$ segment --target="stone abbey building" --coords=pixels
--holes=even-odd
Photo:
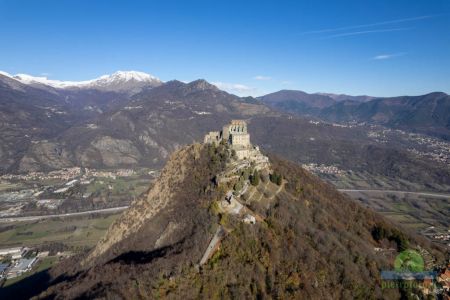
[[[212,143],[217,144],[224,141],[230,145],[232,149],[236,152],[238,159],[253,158],[251,157],[260,154],[258,147],[253,147],[250,141],[250,136],[247,130],[247,123],[243,120],[232,120],[230,124],[223,126],[222,131],[214,131],[210,132],[206,135],[204,139],[204,143]]]

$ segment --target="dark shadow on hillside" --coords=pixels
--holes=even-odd
[[[49,273],[45,270],[27,277],[16,283],[6,287],[0,288],[0,299],[4,300],[11,299],[17,300],[24,299],[29,299],[32,297],[37,295],[47,289],[50,279]]]
[[[29,299],[34,296],[36,296],[45,291],[50,285],[54,285],[61,282],[74,280],[80,273],[79,271],[73,275],[69,276],[64,274],[52,280],[47,270],[44,270],[25,278],[18,282],[12,285],[6,287],[0,288],[0,300],[7,300],[12,299],[14,300]],[[49,296],[44,299],[53,299],[52,295]]]
[[[166,247],[160,248],[149,252],[143,251],[131,251],[124,253],[120,255],[108,262],[108,263],[112,263],[135,264],[144,264],[152,262],[155,259],[165,256],[172,248],[170,245]]]

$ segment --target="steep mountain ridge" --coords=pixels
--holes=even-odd
[[[110,250],[115,244],[127,238],[138,231],[148,220],[153,218],[168,206],[175,193],[179,192],[179,188],[187,176],[191,176],[188,172],[188,168],[193,168],[190,164],[194,163],[200,159],[201,151],[201,147],[198,143],[191,146],[183,148],[173,153],[171,157],[162,171],[159,179],[145,197],[145,199],[136,203],[117,219],[87,258],[81,264],[88,265]],[[150,240],[146,240],[149,246],[154,242],[154,248],[166,247],[172,233],[183,226],[181,219],[176,221],[169,221],[163,228],[158,239]],[[132,249],[136,251],[141,249]]]
[[[86,258],[80,256],[64,261],[50,271],[50,278],[41,284],[51,286],[37,299],[113,298],[166,298],[170,299],[191,298],[321,298],[346,299],[358,297],[399,298],[399,290],[381,288],[380,270],[392,268],[388,258],[373,249],[386,241],[377,240],[372,233],[379,226],[398,237],[397,247],[423,247],[439,260],[443,259],[441,249],[410,235],[353,201],[291,162],[272,156],[270,160],[273,172],[282,176],[284,183],[279,187],[262,174],[261,180],[240,196],[246,207],[260,216],[256,224],[247,224],[230,215],[218,211],[215,203],[224,197],[227,187],[234,183],[217,183],[214,179],[229,163],[229,152],[222,146],[191,145],[181,149],[171,157],[156,185],[142,198],[136,201],[110,228],[107,235]],[[197,266],[219,223],[228,231],[217,250],[206,264]],[[21,289],[22,294],[31,290]]]
[[[213,217],[208,211],[209,204],[221,193],[214,188],[214,178],[222,169],[223,165],[218,161],[212,163],[211,154],[206,147],[196,144],[184,147],[173,154],[161,173],[158,180],[145,196],[139,199],[112,224],[105,236],[86,257],[80,257],[64,262],[52,271],[51,275],[55,280],[55,285],[40,297],[62,292],[61,287],[66,291],[62,296],[67,298],[80,297],[97,297],[105,288],[99,281],[91,279],[102,273],[111,275],[111,279],[126,282],[131,274],[132,278],[140,273],[154,279],[161,271],[174,272],[184,266],[192,266],[198,262],[207,246],[212,229]],[[76,281],[60,281],[75,275]],[[120,290],[127,289],[119,284],[114,289]],[[80,283],[79,287],[71,286]],[[149,270],[149,264],[154,265]]]

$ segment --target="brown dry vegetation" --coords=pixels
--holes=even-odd
[[[212,208],[214,201],[223,195],[223,190],[214,185],[214,176],[223,169],[227,156],[221,146],[215,149],[203,147],[198,151],[186,151],[187,159],[172,158],[172,173],[184,167],[188,175],[172,191],[168,204],[150,219],[145,220],[137,230],[92,260],[88,266],[81,267],[79,263],[80,257],[64,262],[50,271],[51,276],[45,284],[51,286],[37,298],[93,298],[98,297],[136,299],[196,299],[278,299],[301,298],[324,299],[351,299],[400,298],[400,292],[396,290],[381,290],[380,270],[392,268],[391,263],[386,257],[375,253],[373,248],[380,245],[373,237],[372,233],[377,226],[401,232],[412,246],[420,244],[442,260],[441,250],[405,232],[342,194],[295,164],[275,157],[271,157],[272,169],[283,177],[285,187],[274,198],[269,207],[252,203],[251,207],[265,217],[265,221],[251,226],[231,219],[226,224],[233,229],[223,240],[219,251],[215,253],[208,263],[199,269],[195,266],[206,248],[219,221]],[[164,243],[156,242],[164,236]],[[170,178],[177,174],[165,173]],[[132,223],[136,220],[125,220]]]

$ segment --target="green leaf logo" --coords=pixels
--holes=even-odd
[[[414,250],[409,249],[399,253],[396,258],[394,264],[395,270],[399,272],[422,272],[424,269],[424,261],[422,257],[418,252]]]

